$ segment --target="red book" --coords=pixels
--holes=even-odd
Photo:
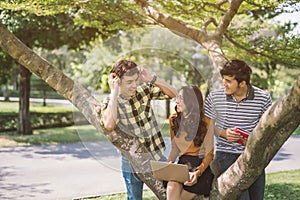
[[[251,134],[246,131],[240,128],[235,128],[234,130],[235,132],[240,134],[244,139],[247,139],[249,136]],[[243,145],[243,143],[242,139],[240,139],[237,141],[238,143]]]

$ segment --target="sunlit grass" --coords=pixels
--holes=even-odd
[[[42,129],[38,129],[33,131],[33,135],[23,135],[17,134],[13,132],[6,132],[0,133],[0,137],[6,138],[7,144],[3,144],[5,143],[1,141],[0,145],[4,146],[27,145],[53,144],[67,143],[86,142],[104,141],[107,140],[103,134],[98,131],[91,125],[83,125],[81,126],[73,126],[60,128]]]
[[[271,173],[266,175],[266,187],[264,200],[284,200],[299,199],[300,195],[300,169],[298,170],[286,171]],[[118,193],[116,194],[106,195],[76,199],[77,200],[115,200],[126,199],[127,196],[126,193]],[[157,200],[157,198],[151,190],[144,190],[143,197],[143,199],[148,200]]]
[[[56,112],[68,112],[77,110],[72,108],[73,107],[60,105],[47,104],[47,106],[43,106],[42,103],[35,103],[31,102],[30,105],[30,112],[39,112],[43,113]],[[1,101],[0,104],[0,116],[1,114],[18,113],[19,111],[19,102],[7,102]]]

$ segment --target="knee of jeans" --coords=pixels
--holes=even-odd
[[[125,172],[124,174],[123,172],[123,177],[126,182],[130,184],[133,184],[142,182],[137,175],[133,173],[129,173]]]

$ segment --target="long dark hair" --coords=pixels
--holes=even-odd
[[[187,134],[185,138],[186,141],[190,141],[193,140],[195,146],[201,146],[205,137],[207,130],[206,124],[204,120],[204,116],[203,99],[202,94],[198,87],[194,86],[185,86],[180,89],[183,93],[183,101],[186,106],[187,113],[184,117],[182,112],[177,112],[176,108],[177,117],[173,118],[173,122],[174,126],[171,127],[174,131],[176,137],[180,137],[181,131],[185,131]]]

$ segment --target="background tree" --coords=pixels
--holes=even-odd
[[[5,101],[9,101],[9,93],[8,86],[12,79],[13,78],[15,69],[14,68],[15,63],[14,61],[6,52],[0,51],[0,84],[4,98]]]
[[[63,14],[59,14],[52,16],[38,16],[34,14],[26,14],[21,11],[12,12],[12,11],[0,9],[1,21],[8,26],[11,31],[28,46],[32,48],[35,47],[42,47],[48,49],[54,49],[66,44],[67,44],[70,49],[80,48],[83,43],[89,41],[96,36],[97,30],[98,29],[81,26],[75,26],[72,19],[67,15]],[[30,96],[30,82],[31,72],[26,68],[20,65],[19,104],[19,109],[18,132],[22,134],[32,134],[32,130],[30,122],[30,115],[29,108],[30,104],[29,100]],[[5,68],[11,68],[8,64]]]
[[[299,51],[296,47],[299,43],[298,39],[286,37],[279,41],[278,45],[272,49],[262,45],[251,48],[249,39],[260,26],[257,20],[249,20],[249,24],[237,27],[242,18],[259,16],[259,20],[264,19],[265,15],[270,12],[270,16],[274,16],[281,12],[276,9],[281,1],[244,1],[240,0],[222,1],[213,3],[202,1],[151,1],[151,4],[162,10],[157,10],[146,1],[136,0],[141,9],[137,7],[132,1],[115,1],[111,4],[105,1],[85,1],[77,3],[70,1],[64,1],[60,6],[65,3],[78,8],[83,13],[94,19],[107,13],[101,7],[105,8],[108,4],[112,6],[112,12],[118,17],[124,13],[120,27],[127,23],[138,24],[132,22],[139,22],[144,24],[160,24],[177,34],[194,40],[207,50],[215,68],[210,84],[213,87],[218,87],[220,83],[219,70],[226,58],[233,57],[225,48],[246,47],[242,52],[246,51],[252,55],[269,62],[273,60],[277,63],[296,68],[299,61]],[[214,189],[211,195],[212,199],[235,199],[241,191],[249,186],[267,165],[281,146],[288,138],[295,128],[299,126],[300,103],[300,75],[291,91],[282,99],[273,104],[269,110],[264,114],[253,134],[248,141],[245,152],[233,165],[216,180]],[[128,135],[117,134],[113,132],[108,133],[101,128],[94,112],[94,104],[98,103],[87,90],[64,75],[60,71],[44,60],[39,58],[35,53],[19,42],[1,24],[0,29],[0,46],[14,58],[40,77],[75,105],[95,127],[104,133],[110,141],[132,161],[135,169],[147,173],[139,174],[141,178],[155,193],[160,199],[164,199],[164,190],[161,186],[161,182],[154,180],[151,174],[148,161],[153,158],[144,155],[146,149],[136,139]],[[48,1],[37,1],[32,8],[27,7],[28,11],[37,12],[41,6],[45,6],[43,11],[48,12],[47,8]],[[273,38],[265,38],[264,44],[272,44]],[[81,15],[80,22],[84,21],[86,15]],[[189,17],[197,14],[198,20]],[[289,47],[289,54],[282,50]],[[289,1],[286,3],[294,3],[298,1]],[[14,40],[14,46],[9,45]],[[147,19],[142,11],[149,17]]]

